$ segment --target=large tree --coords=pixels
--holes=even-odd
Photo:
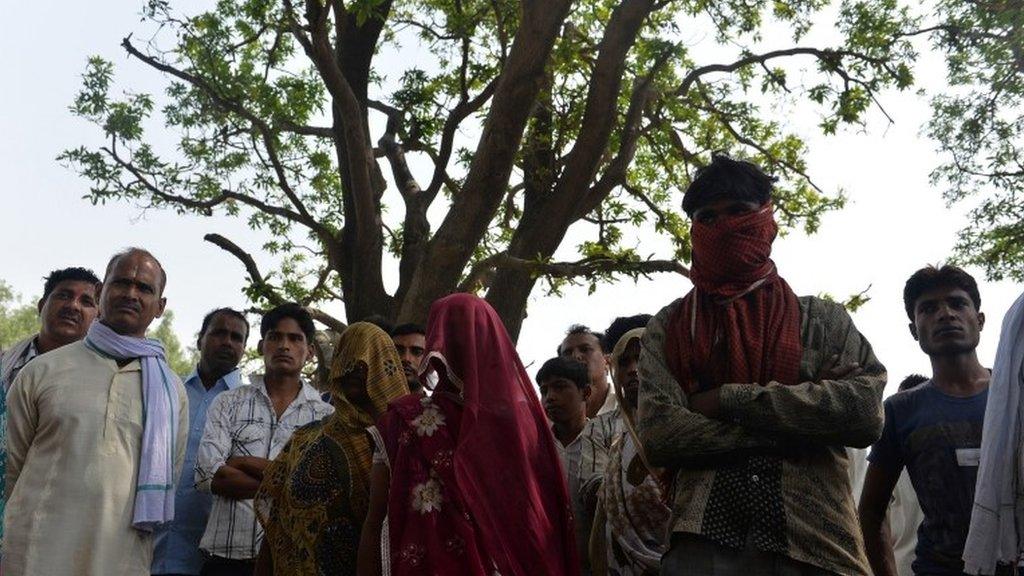
[[[783,228],[817,229],[822,213],[843,206],[843,195],[824,192],[808,177],[804,143],[784,122],[787,105],[818,109],[825,133],[862,121],[883,90],[911,86],[913,18],[893,0],[846,1],[834,6],[824,0],[305,0],[223,0],[199,15],[179,15],[163,0],[150,0],[143,17],[160,31],[149,41],[124,38],[126,53],[169,80],[158,115],[152,95],[113,90],[113,65],[91,58],[72,110],[103,128],[107,145],[66,151],[62,158],[90,180],[92,201],[124,200],[186,213],[240,215],[270,238],[262,248],[284,263],[272,273],[259,268],[254,250],[212,233],[205,238],[243,261],[250,278],[248,295],[259,306],[293,298],[309,306],[323,323],[339,328],[340,322],[316,310],[319,301],[342,299],[348,321],[376,314],[401,321],[423,321],[430,302],[456,289],[482,292],[517,335],[531,291],[542,278],[556,291],[563,282],[599,282],[616,276],[688,271],[689,229],[678,208],[681,191],[712,151],[722,150],[757,161],[780,176],[776,206]],[[589,234],[568,263],[552,260],[573,225]],[[179,142],[175,149],[157,149],[146,136],[154,116]],[[806,42],[806,33],[826,12],[836,28],[825,43]],[[652,227],[667,240],[653,249],[640,249],[636,231]],[[397,289],[385,290],[389,267],[397,268]]]
[[[928,134],[937,141],[945,161],[933,173],[933,181],[945,187],[946,198],[953,202],[973,203],[969,226],[962,231],[956,249],[960,261],[983,267],[991,279],[1007,277],[1024,282],[1024,122],[1024,3],[1020,0],[943,0],[936,3],[934,13],[921,31],[928,33],[934,45],[946,58],[949,84],[953,88],[933,97],[934,115],[928,127]]]

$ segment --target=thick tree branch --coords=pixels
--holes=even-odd
[[[671,51],[666,50],[655,62],[651,69],[634,87],[623,123],[622,132],[618,152],[598,181],[593,185],[581,203],[576,215],[581,217],[596,208],[611,192],[617,186],[625,183],[627,171],[635,155],[644,110],[654,95],[651,86],[655,76],[667,62],[672,55]]]
[[[310,30],[310,42],[303,45],[307,54],[313,61],[334,101],[334,105],[340,109],[352,183],[351,192],[356,213],[347,216],[355,220],[359,247],[365,244],[380,230],[376,228],[377,215],[368,163],[373,162],[372,149],[365,140],[365,128],[362,121],[363,116],[362,107],[334,56],[327,28],[328,10],[316,0],[306,0],[306,14]],[[335,18],[340,19],[346,15],[336,13]]]
[[[247,272],[251,284],[271,305],[275,306],[288,302],[275,288],[269,284],[261,272],[252,255],[224,236],[214,233],[204,235],[204,240],[213,244],[228,252],[241,261]],[[326,313],[312,306],[307,305],[303,306],[315,320],[339,332],[345,331],[346,324]]]
[[[412,276],[419,265],[429,239],[430,226],[426,216],[428,206],[422,189],[413,175],[408,165],[404,147],[397,141],[397,133],[401,125],[403,114],[396,108],[374,100],[368,100],[368,106],[385,114],[388,118],[385,131],[378,143],[389,163],[394,179],[405,204],[405,211],[399,270],[399,287],[395,294],[396,298],[401,300],[406,292]],[[395,233],[388,231],[393,237]]]
[[[600,158],[604,156],[614,125],[608,118],[614,118],[627,56],[635,41],[641,27],[653,8],[653,0],[624,0],[613,12],[600,44],[594,72],[591,78],[580,132],[572,149],[567,155],[565,169],[552,198],[559,205],[547,207],[561,213],[563,206],[576,206],[586,196],[589,185],[597,171]],[[630,134],[638,123],[646,92],[643,81],[634,95],[630,110],[634,126],[623,126],[627,156],[635,143],[635,135]],[[624,172],[627,161],[620,167]]]
[[[341,271],[347,311],[351,317],[360,318],[375,313],[390,315],[391,298],[384,289],[381,271],[383,252],[383,236],[379,202],[384,186],[369,138],[365,107],[367,80],[375,44],[391,6],[391,0],[385,0],[376,5],[370,18],[363,22],[347,11],[340,0],[332,0],[327,6],[319,0],[305,0],[305,26],[299,24],[291,0],[285,0],[284,4],[292,33],[314,65],[332,99],[333,131],[341,179],[345,221],[342,233],[344,244],[341,250],[335,249],[330,252],[332,264]],[[334,12],[334,26],[329,26],[330,14]],[[332,45],[332,32],[338,44]]]
[[[555,179],[557,175],[555,146],[554,139],[555,126],[552,100],[553,70],[549,70],[546,74],[543,88],[538,96],[530,122],[530,127],[524,139],[522,150],[522,182],[524,193],[523,212],[532,212],[553,188]]]
[[[454,147],[454,137],[461,123],[469,116],[477,111],[494,95],[500,76],[495,76],[484,88],[481,92],[471,99],[467,99],[465,93],[461,100],[455,105],[446,120],[442,129],[441,144],[436,158],[434,158],[435,169],[430,182],[424,192],[425,202],[430,205],[440,190],[442,184],[447,184],[451,187],[452,180],[448,175],[447,169]],[[453,193],[458,193],[458,187],[451,188]]]
[[[735,72],[744,67],[755,64],[763,64],[774,59],[800,55],[809,55],[814,57],[830,66],[833,71],[841,70],[837,63],[844,57],[852,57],[883,68],[895,77],[895,73],[884,59],[873,57],[855,51],[826,49],[807,47],[794,47],[794,48],[771,51],[760,54],[752,54],[728,64],[715,64],[702,66],[694,69],[684,77],[674,92],[675,97],[684,97],[696,81],[706,75],[713,73],[730,73]]]
[[[520,25],[508,57],[495,86],[495,93],[461,192],[455,196],[450,209],[431,240],[421,263],[414,274],[398,315],[399,320],[423,320],[431,303],[458,281],[480,238],[484,235],[503,199],[530,113],[542,84],[545,69],[559,31],[567,16],[572,3],[568,0],[530,1],[522,2]]]
[[[496,28],[496,34],[499,42],[500,50],[500,61],[503,65],[507,58],[508,50],[508,35],[505,27],[505,23],[501,13],[501,10],[497,0],[490,0],[491,7],[494,13]]]
[[[278,123],[277,127],[282,131],[289,132],[301,135],[332,139],[336,136],[332,128],[328,127],[310,126],[297,124],[289,120],[285,120]]]
[[[689,278],[689,269],[675,260],[643,260],[623,258],[596,257],[570,262],[551,262],[533,261],[514,257],[503,252],[489,257],[476,263],[460,286],[458,291],[471,292],[490,286],[490,277],[497,269],[510,269],[527,273],[534,277],[574,278],[617,273],[635,276],[648,276],[655,273],[676,273]]]
[[[251,285],[271,304],[275,306],[286,302],[285,298],[279,293],[277,288],[270,285],[260,271],[252,255],[224,236],[214,233],[204,235],[204,240],[217,246],[235,256],[244,266],[249,277]]]
[[[391,168],[393,177],[401,195],[408,201],[410,197],[419,195],[422,191],[411,170],[406,159],[405,149],[396,141],[393,134],[385,134],[378,142]]]
[[[586,197],[607,149],[616,122],[608,120],[616,117],[627,57],[635,43],[640,31],[655,5],[653,0],[624,0],[615,6],[600,41],[589,85],[579,130],[571,149],[565,157],[565,166],[552,192],[525,211],[508,247],[508,254],[518,258],[543,260],[551,257],[564,238],[569,227],[577,218],[577,210]],[[518,334],[522,319],[521,315],[536,279],[524,270],[505,267],[499,270],[486,298],[502,317],[511,334]]]

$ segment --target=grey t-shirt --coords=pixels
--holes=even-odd
[[[895,394],[885,401],[885,427],[881,437],[872,448],[869,461],[894,471],[906,467],[925,517],[918,531],[918,540],[913,568],[915,574],[934,576],[960,576],[963,572],[962,555],[969,527],[979,463],[983,424],[988,390],[969,397],[955,397],[944,394],[929,381],[913,389]]]

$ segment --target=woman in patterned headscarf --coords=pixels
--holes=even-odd
[[[320,421],[296,430],[289,442],[266,471],[256,501],[257,512],[265,532],[257,573],[302,576],[355,574],[360,531],[367,511],[369,476],[373,446],[365,431],[386,409],[387,403],[409,393],[399,358],[390,337],[378,327],[362,322],[353,324],[342,334],[334,355],[327,389],[331,394],[336,412]]]
[[[637,370],[644,327],[638,327],[627,331],[615,342],[610,361],[613,379],[622,412],[623,426],[610,451],[600,494],[600,500],[591,543],[591,558],[595,575],[620,576],[655,576],[659,573],[661,556],[667,551],[670,510],[664,503],[664,487],[660,471],[649,465],[635,431],[635,416],[639,383]],[[642,317],[644,326],[649,317]]]

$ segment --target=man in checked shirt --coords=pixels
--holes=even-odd
[[[252,576],[263,535],[253,509],[253,498],[262,480],[263,471],[287,443],[296,428],[318,420],[333,412],[333,407],[322,400],[318,391],[302,379],[301,371],[312,352],[314,325],[309,313],[297,304],[283,304],[269,311],[260,322],[261,339],[258,348],[264,359],[265,375],[251,377],[251,384],[221,393],[210,406],[203,437],[198,450],[195,479],[197,490],[213,493],[213,506],[200,546],[206,558],[201,576]]]

